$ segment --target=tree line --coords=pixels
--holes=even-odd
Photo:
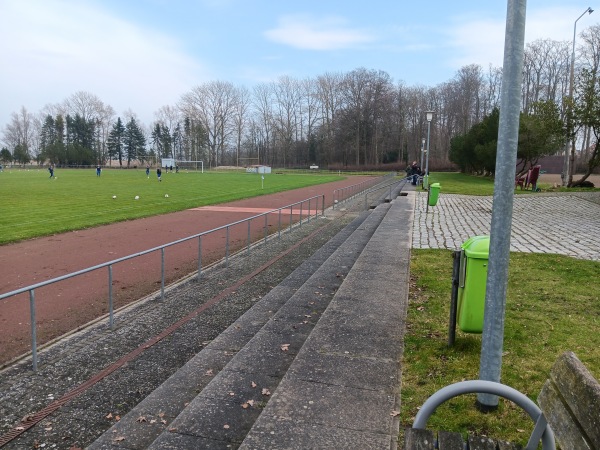
[[[182,160],[202,160],[206,166],[264,164],[281,167],[332,166],[376,166],[420,160],[423,139],[427,134],[426,110],[436,111],[431,126],[429,168],[435,170],[456,165],[463,170],[492,172],[495,149],[494,139],[483,142],[472,134],[491,132],[480,129],[492,124],[499,107],[502,69],[491,65],[487,68],[472,64],[460,68],[451,79],[436,86],[408,86],[402,81],[394,81],[386,71],[358,68],[346,73],[325,73],[314,78],[298,79],[284,76],[272,82],[257,84],[251,89],[224,81],[211,81],[193,87],[174,104],[159,107],[152,124],[141,124],[133,110],[119,115],[92,93],[78,91],[60,104],[50,105],[34,115],[24,108],[14,113],[3,131],[3,147],[0,158],[24,163],[30,160],[66,164],[128,164],[166,157]],[[536,155],[562,153],[566,136],[574,137],[580,162],[599,159],[595,150],[597,139],[592,102],[597,100],[600,26],[596,25],[583,31],[578,42],[574,102],[569,100],[570,41],[539,40],[526,45],[522,89],[523,142],[519,144],[520,163],[526,165],[534,162]],[[549,126],[554,134],[558,122],[562,127],[563,138],[553,137],[540,142]]]

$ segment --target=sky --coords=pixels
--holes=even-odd
[[[175,106],[183,94],[206,82],[223,81],[248,88],[286,76],[297,79],[313,78],[326,73],[346,73],[358,68],[386,71],[395,83],[402,82],[408,86],[435,86],[451,79],[462,66],[473,64],[502,67],[507,0],[361,0],[40,0],[0,0],[0,132],[22,106],[35,115],[46,105],[60,103],[75,93],[82,91],[94,94],[121,116],[131,109],[146,126],[152,123],[159,108],[166,105]],[[591,4],[575,0],[528,0],[525,43],[542,38],[572,42],[574,22]],[[577,21],[577,32],[600,22],[600,8]]]

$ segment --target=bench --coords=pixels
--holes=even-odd
[[[536,425],[526,449],[536,449],[541,438],[544,450],[554,448],[554,440],[564,450],[600,449],[600,385],[573,352],[565,352],[556,361],[551,370],[549,379],[545,383],[537,399],[537,405],[523,394],[507,386],[493,382],[477,380],[458,383],[444,388],[437,392],[424,403],[416,417],[412,428],[405,429],[405,450],[454,450],[475,449],[505,450],[517,448],[514,444],[482,437],[468,436],[468,447],[466,447],[462,435],[458,433],[439,431],[436,436],[433,431],[425,429],[426,422],[437,406],[450,398],[466,393],[481,392],[494,394],[510,399],[526,410]]]

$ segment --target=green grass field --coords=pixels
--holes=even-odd
[[[177,211],[195,207],[221,203],[324,183],[343,179],[337,175],[283,174],[266,174],[263,182],[261,175],[244,173],[195,172],[163,173],[162,182],[158,182],[154,170],[147,179],[144,169],[121,170],[117,169],[105,169],[100,177],[96,176],[95,169],[59,169],[55,171],[56,179],[50,179],[48,170],[6,170],[0,174],[0,244],[120,221]]]

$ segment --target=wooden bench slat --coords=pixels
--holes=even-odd
[[[464,441],[460,433],[443,431],[438,431],[438,450],[464,450]]]
[[[472,450],[496,450],[496,443],[493,439],[481,436],[475,436],[469,435],[468,439],[469,449]]]
[[[596,443],[600,443],[600,384],[595,379],[589,371],[579,360],[573,352],[564,352],[557,360],[553,366],[550,375],[551,379],[556,386],[562,397],[566,402],[576,419],[582,426],[591,442]]]
[[[538,403],[543,412],[555,435],[556,441],[564,448],[578,449],[585,450],[590,449],[589,444],[581,437],[581,431],[563,402],[557,388],[551,380],[547,380],[542,389],[538,398]]]
[[[435,441],[433,432],[429,430],[416,429],[412,428],[407,428],[405,431],[405,450],[434,450],[434,443]]]

